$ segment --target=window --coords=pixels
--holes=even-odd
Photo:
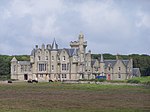
[[[111,70],[110,66],[109,68],[109,72]]]
[[[54,56],[52,56],[52,61],[54,61]]]
[[[65,56],[63,56],[63,61],[65,61]]]
[[[46,60],[48,60],[48,56],[46,56]]]
[[[21,65],[21,72],[23,72],[23,65]]]
[[[58,78],[60,78],[60,74],[58,74]]]
[[[86,66],[88,66],[88,62],[84,62],[86,63]]]
[[[121,78],[121,74],[119,72],[118,77],[119,78]]]
[[[54,65],[52,65],[52,72],[54,69]]]
[[[69,63],[67,63],[67,70],[69,70]]]
[[[27,65],[23,66],[25,67],[24,71],[27,71]]]
[[[66,64],[62,64],[62,70],[66,70]]]
[[[44,64],[44,70],[45,72],[47,68],[47,64]]]
[[[119,67],[118,69],[120,72],[121,68],[121,67]]]
[[[66,78],[66,74],[62,74],[62,78]]]
[[[39,71],[46,71],[47,67],[47,64],[39,64]]]
[[[14,71],[16,71],[16,65],[14,65]]]
[[[40,56],[38,56],[38,60],[40,60]]]

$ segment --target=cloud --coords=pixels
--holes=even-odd
[[[148,14],[144,12],[140,12],[142,11],[138,12],[137,13],[137,18],[136,25],[137,27],[141,27],[150,28],[150,14]]]
[[[33,47],[37,44],[41,45],[43,43],[47,44],[52,42],[55,37],[61,48],[65,47],[69,47],[69,41],[77,40],[79,32],[82,31],[85,35],[85,37],[88,42],[88,49],[91,49],[93,53],[99,53],[104,52],[125,54],[132,53],[145,53],[149,54],[148,50],[150,41],[149,37],[150,23],[150,7],[149,9],[150,2],[147,0],[120,1],[114,0],[90,0],[84,1],[76,0],[78,1],[62,0],[10,0],[6,1],[1,1],[0,6],[0,54],[29,54]]]

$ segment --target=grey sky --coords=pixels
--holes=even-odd
[[[135,53],[144,54],[150,54],[150,0],[0,0],[0,54],[7,54],[11,55],[20,54],[30,54],[31,51],[36,44],[41,45],[42,43],[47,44],[51,43],[55,37],[60,48],[69,47],[69,42],[72,41],[77,40],[79,33],[82,32],[85,36],[85,38],[88,42],[88,48],[94,53],[131,54]]]

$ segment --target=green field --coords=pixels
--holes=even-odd
[[[32,84],[24,82],[23,83],[1,84],[0,85],[0,112],[149,112],[150,110],[150,87],[148,86],[137,86],[117,85],[107,85],[85,84],[72,84],[50,83],[44,83]]]

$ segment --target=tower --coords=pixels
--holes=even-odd
[[[13,59],[11,61],[11,79],[18,79],[17,72],[18,72],[17,67],[18,69],[17,64],[18,62],[16,58],[14,56]]]
[[[51,73],[51,78],[57,80],[58,76],[57,72],[58,74],[58,44],[56,42],[55,37],[52,44],[51,54],[50,52],[51,61],[50,66],[51,70],[50,70],[52,74]]]
[[[79,35],[79,52],[80,58],[80,62],[84,62],[85,60],[85,56],[87,44],[86,40],[84,43],[84,36],[81,32]]]

